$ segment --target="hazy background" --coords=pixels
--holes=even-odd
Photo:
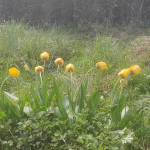
[[[110,26],[123,25],[136,24],[144,26],[149,25],[150,19],[150,0],[0,0],[0,21],[8,20],[13,19],[20,21],[21,20],[31,25],[39,25],[45,28],[49,28],[52,24],[56,24],[70,26],[75,26],[84,25],[93,27],[99,25],[105,25]]]

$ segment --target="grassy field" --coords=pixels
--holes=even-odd
[[[53,27],[47,31],[40,28],[29,27],[20,23],[13,22],[0,24],[0,51],[1,55],[0,60],[0,83],[1,87],[0,102],[0,149],[4,150],[29,149],[43,150],[50,149],[59,150],[57,149],[82,150],[115,150],[119,149],[124,150],[147,150],[150,146],[150,139],[149,135],[150,129],[149,112],[150,82],[149,69],[150,71],[149,51],[150,39],[148,36],[149,30],[138,29],[122,31],[124,29],[107,29],[106,32],[95,32],[83,33],[78,30],[68,29],[63,29],[59,27]],[[139,65],[142,70],[138,75],[129,75],[127,78],[127,84],[120,84],[120,78],[117,74],[123,69],[129,68],[134,65]],[[17,68],[20,72],[20,76],[15,79],[10,76],[8,70],[13,67]],[[106,63],[108,68],[104,70],[99,70],[95,67],[96,63],[101,61]],[[58,69],[57,65],[54,63],[55,59],[60,57],[64,59],[64,65]],[[74,64],[74,74],[66,73],[66,65],[70,63]],[[44,63],[39,56],[44,52],[49,52],[49,60]],[[41,77],[35,71],[36,66],[44,66],[44,71]],[[25,71],[24,65],[28,65],[30,71]]]

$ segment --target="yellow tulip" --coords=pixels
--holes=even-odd
[[[100,62],[96,63],[96,68],[99,70],[103,70],[108,68],[106,63],[104,62]]]
[[[127,84],[127,81],[124,79],[121,79],[120,82],[120,84],[124,83],[125,86]]]
[[[142,70],[138,65],[134,65],[130,67],[130,71],[132,75],[138,75],[141,71]]]
[[[40,58],[44,61],[47,61],[49,58],[49,53],[45,52],[44,52],[40,54]]]
[[[39,74],[43,72],[44,70],[45,69],[41,66],[39,66],[35,68],[35,72]]]
[[[123,79],[126,79],[130,73],[130,69],[124,69],[122,70],[117,74]]]
[[[13,67],[14,68],[9,69],[9,74],[12,78],[16,78],[19,77],[20,73],[20,72],[17,68]]]
[[[29,71],[29,69],[28,65],[24,65],[25,69],[25,71]]]
[[[69,73],[73,73],[74,71],[74,65],[72,64],[68,64],[66,67],[66,71]]]
[[[63,66],[64,62],[62,58],[58,58],[54,61],[57,66]]]

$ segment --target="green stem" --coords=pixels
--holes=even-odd
[[[42,85],[42,79],[41,72],[39,73],[40,75],[41,83]]]
[[[72,73],[70,73],[71,77],[71,91],[72,89]]]
[[[59,64],[57,70],[57,76],[59,72]]]
[[[121,78],[119,78],[116,83],[114,87],[115,88]]]
[[[3,81],[1,85],[0,91],[1,90],[2,92],[2,88],[4,83],[9,77],[8,75]]]
[[[44,69],[45,67],[45,60],[44,62]]]
[[[103,84],[100,82],[102,81],[100,77],[101,77],[101,71],[98,72],[99,80],[99,85]]]
[[[120,95],[120,99],[121,98],[123,91],[123,85],[121,85]]]
[[[90,71],[89,69],[85,75],[86,78],[86,75],[92,70],[96,68],[94,67],[90,69]]]
[[[45,72],[45,60],[44,63],[44,68],[43,75]]]
[[[71,80],[71,96],[72,106],[73,104],[73,93],[72,80],[72,72],[70,72]],[[73,106],[72,107],[73,109]]]
[[[17,87],[18,93],[19,101],[21,101],[20,95],[19,86],[18,79],[16,79],[17,81]]]

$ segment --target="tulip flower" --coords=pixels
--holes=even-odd
[[[9,70],[9,74],[12,78],[16,78],[20,76],[20,71],[14,67],[10,69]]]
[[[44,52],[40,54],[40,58],[44,61],[47,61],[49,58],[49,53],[45,52]]]
[[[25,71],[29,71],[29,69],[28,65],[24,65]]]
[[[74,65],[73,64],[69,64],[66,66],[66,70],[67,72],[72,74],[74,71]]]
[[[130,73],[133,75],[138,75],[141,71],[142,70],[138,65],[134,65],[130,67]]]
[[[35,72],[38,74],[41,74],[44,70],[45,69],[41,66],[39,66],[35,68]]]
[[[44,70],[45,69],[41,66],[39,66],[35,68],[35,72],[40,75],[41,83],[42,85],[42,78],[41,74]]]
[[[122,70],[117,74],[123,79],[126,79],[130,73],[130,69],[124,69]]]
[[[62,58],[58,58],[54,61],[57,66],[63,66],[64,62]]]
[[[108,68],[106,63],[104,62],[100,62],[96,63],[96,68],[99,70],[103,70]]]

